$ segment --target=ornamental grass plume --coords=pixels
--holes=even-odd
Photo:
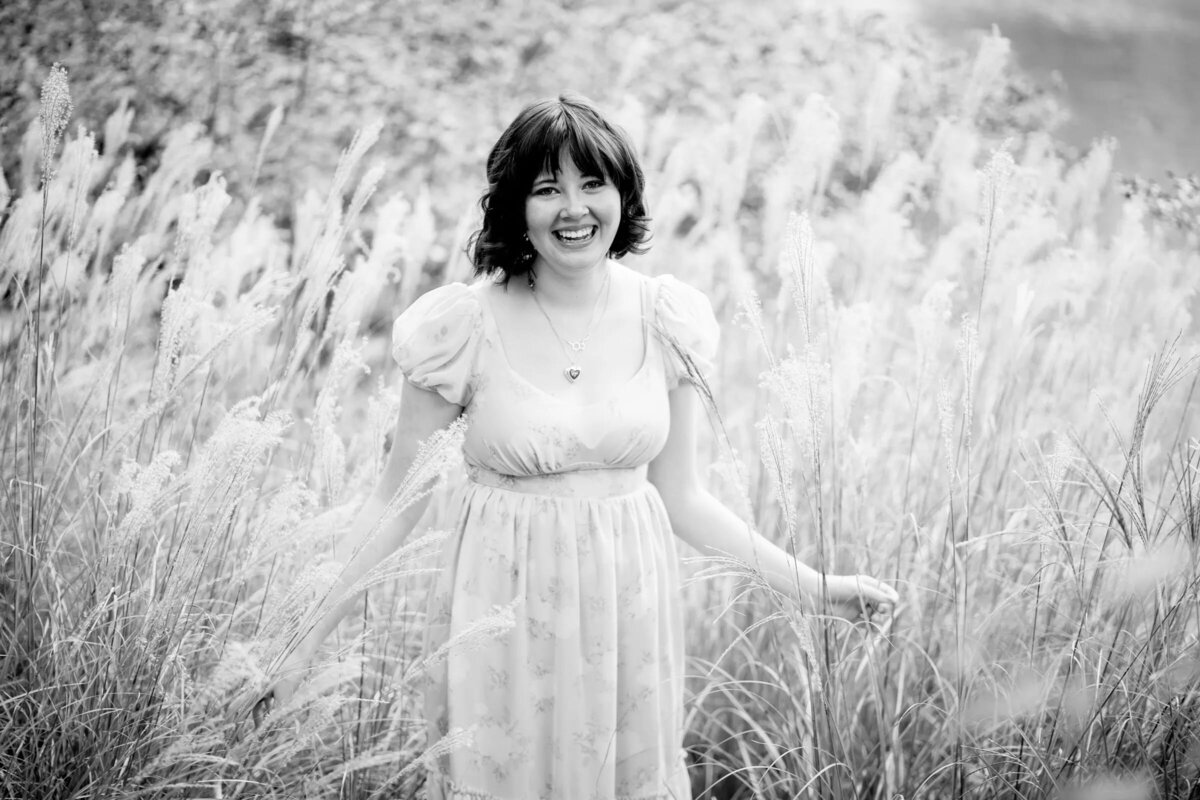
[[[933,283],[925,292],[919,304],[908,312],[908,318],[913,331],[917,368],[915,378],[915,388],[918,393],[918,401],[927,375],[934,366],[938,351],[938,344],[942,339],[950,318],[952,304],[951,299],[957,285],[947,280],[940,280]]]
[[[250,183],[251,187],[257,187],[263,164],[271,142],[283,121],[284,109],[283,105],[275,105],[268,117],[259,145],[252,170]]]
[[[739,96],[733,118],[728,130],[728,140],[733,153],[728,162],[728,168],[721,186],[723,192],[721,196],[720,220],[731,227],[735,222],[740,203],[745,194],[750,174],[750,168],[755,146],[755,140],[769,116],[770,104],[760,95],[748,92]]]
[[[865,301],[846,306],[835,306],[832,311],[830,323],[831,354],[829,362],[838,364],[837,371],[831,370],[829,375],[831,420],[835,434],[847,432],[855,404],[869,369],[870,350],[877,337],[880,317],[877,307],[873,302]]]
[[[226,189],[226,180],[220,175],[214,173],[205,184],[183,195],[179,202],[176,217],[176,231],[173,258],[173,270],[183,275],[183,280],[203,295],[210,290],[209,260],[213,247],[213,236],[222,217],[232,200]]]
[[[43,205],[40,195],[26,194],[16,198],[12,204],[0,235],[0,278],[5,284],[14,283],[19,287],[29,276],[38,262],[39,252],[39,238],[43,236],[44,229],[41,224]],[[22,297],[23,323],[27,320],[30,310]],[[16,333],[6,333],[6,337],[13,338]]]
[[[313,476],[324,490],[327,502],[335,502],[340,499],[346,482],[346,447],[335,428],[342,413],[337,397],[348,388],[352,388],[359,376],[370,373],[370,368],[363,359],[363,352],[366,342],[355,337],[357,325],[353,323],[346,338],[336,346],[328,374],[316,399],[311,424],[314,455]]]
[[[154,368],[149,398],[152,404],[161,407],[181,385],[181,375],[186,375],[195,364],[194,358],[188,359],[188,355],[194,355],[200,321],[207,308],[205,298],[189,285],[182,285],[168,294],[162,305],[162,321],[156,350],[157,356]]]
[[[110,181],[93,204],[81,248],[91,254],[91,264],[107,264],[113,245],[113,240],[119,229],[122,212],[132,192],[136,176],[136,167],[132,156],[127,156],[112,170]],[[105,160],[114,152],[106,141]]]
[[[962,400],[962,448],[968,455],[968,462],[971,448],[975,398],[974,389],[978,364],[978,336],[977,323],[971,316],[963,314],[960,324],[960,334],[955,346],[955,349],[961,364],[963,385]]]
[[[784,438],[777,420],[768,413],[756,424],[759,434],[759,456],[771,483],[771,487],[783,513],[784,530],[788,542],[794,541],[798,533],[795,492],[793,481],[795,470],[791,450]]]
[[[39,118],[41,126],[41,171],[43,184],[48,184],[53,174],[53,167],[58,144],[74,109],[70,94],[66,69],[56,62],[43,84],[41,92],[41,104]]]
[[[21,589],[17,589],[17,600],[24,600],[22,633],[26,638],[21,644],[27,648],[38,639],[37,621],[33,616],[35,597],[34,585],[43,579],[45,540],[42,513],[46,498],[40,488],[44,483],[38,461],[38,452],[44,419],[41,413],[42,355],[44,345],[41,332],[46,243],[46,230],[49,223],[49,187],[53,157],[72,110],[65,69],[55,63],[43,85],[39,120],[41,125],[41,212],[37,230],[36,292],[31,303],[24,286],[25,276],[19,272],[14,289],[25,311],[23,341],[18,369],[18,393],[29,387],[20,405],[24,407],[25,445],[24,488],[14,480],[21,468],[18,447],[12,447],[13,490],[24,495],[24,503],[18,498],[17,509],[23,519],[9,521],[15,529],[12,541],[16,547],[5,558],[6,568],[11,557],[15,562],[15,571],[23,580],[24,597],[20,597]],[[31,218],[20,221],[34,231]],[[28,520],[28,528],[22,529],[23,520]],[[32,245],[32,235],[26,239]]]
[[[1074,459],[1075,449],[1070,438],[1061,434],[1055,434],[1054,439],[1054,447],[1051,453],[1045,461],[1045,467],[1046,481],[1045,486],[1049,499],[1056,501],[1060,499],[1063,491],[1063,486]]]
[[[825,299],[827,292],[824,276],[818,269],[814,251],[814,237],[811,223],[807,214],[791,214],[788,221],[786,236],[778,270],[790,289],[794,309],[801,324],[803,333],[802,346],[809,347],[816,345],[815,315]]]
[[[341,251],[345,241],[367,202],[374,193],[382,174],[380,166],[371,167],[361,179],[344,213],[342,207],[344,190],[366,153],[377,141],[383,125],[377,122],[357,132],[349,147],[342,154],[331,186],[318,213],[315,203],[305,198],[309,210],[302,215],[317,214],[312,223],[317,227],[302,240],[298,240],[293,255],[296,271],[305,277],[296,296],[288,305],[289,327],[296,332],[296,339],[291,348],[291,358],[285,368],[281,383],[289,383],[307,357],[341,332],[326,320],[314,331],[314,325],[319,310],[325,307],[327,294],[345,267],[345,258]]]
[[[281,410],[264,410],[261,397],[249,397],[235,404],[225,415],[199,451],[190,470],[191,514],[213,513],[214,526],[218,531],[230,523],[244,497],[243,493],[252,490],[252,478],[257,466],[275,448],[279,446],[285,433],[292,423],[291,413]]]
[[[1003,87],[1003,76],[1011,56],[1011,42],[1000,34],[998,29],[994,24],[991,33],[983,38],[971,67],[971,71],[962,96],[961,115],[964,119],[973,120],[978,114],[986,100]]]
[[[333,291],[333,301],[329,317],[329,328],[334,331],[356,331],[360,320],[372,318],[381,297],[385,295],[389,274],[389,265],[393,264],[398,252],[384,258],[376,257],[373,247],[369,258],[357,258],[350,269],[344,270],[336,281]]]
[[[939,384],[937,395],[937,403],[939,430],[943,456],[943,463],[948,487],[952,490],[957,481],[957,471],[955,465],[957,457],[957,450],[954,439],[954,429],[956,416],[954,412],[954,404],[950,388],[946,380],[942,379]]]
[[[733,274],[734,291],[738,311],[734,318],[734,322],[742,322],[754,333],[766,356],[773,363],[774,357],[769,339],[764,324],[761,300],[754,288],[751,277],[742,269]]]
[[[824,95],[815,93],[808,96],[793,118],[791,145],[785,158],[784,171],[793,186],[790,196],[798,198],[806,204],[815,202],[824,195],[828,188],[832,174],[842,148],[844,134],[840,114]]]
[[[462,442],[469,421],[464,417],[459,417],[449,426],[437,432],[427,440],[421,443],[409,469],[398,487],[394,496],[389,500],[384,514],[379,521],[379,525],[388,524],[401,512],[429,492],[428,486],[438,479],[448,462],[456,463],[461,454]]]
[[[118,153],[129,139],[134,117],[134,110],[130,106],[127,98],[122,98],[119,102],[117,107],[105,121],[103,131],[103,139],[106,153]]]
[[[174,480],[178,478],[172,471],[182,463],[181,456],[175,451],[163,450],[154,454],[152,461],[144,467],[133,460],[126,460],[112,485],[110,502],[115,508],[125,504],[126,510],[115,530],[103,543],[99,561],[100,570],[99,583],[105,586],[118,584],[117,571],[135,560],[134,556],[142,544],[142,535],[152,530],[161,516],[171,505],[175,492]]]
[[[809,348],[802,353],[792,352],[760,377],[761,383],[779,402],[790,432],[794,434],[803,454],[802,465],[813,492],[819,489],[820,464],[828,430],[831,371],[829,363],[820,359],[813,349]]]
[[[85,216],[86,200],[91,190],[99,157],[95,144],[94,134],[82,130],[79,135],[67,145],[62,156],[64,194],[63,203],[65,207],[63,213],[66,222],[65,253],[69,256],[76,246],[80,228]]]
[[[986,168],[980,174],[979,216],[982,240],[981,253],[981,282],[977,314],[982,315],[984,295],[995,242],[1006,221],[1006,216],[1012,212],[1008,207],[1012,201],[1012,184],[1016,166],[1014,160],[1004,147],[993,152]]]
[[[436,257],[439,232],[429,185],[423,182],[412,202],[411,209],[405,216],[403,240],[398,302],[402,306],[406,306],[415,298],[422,276],[422,267],[432,258]],[[454,242],[463,241],[465,225],[461,225],[456,232]]]
[[[513,629],[516,624],[514,610],[521,598],[517,598],[505,606],[496,606],[488,613],[476,619],[452,636],[434,651],[424,654],[420,660],[413,662],[401,681],[403,685],[427,673],[436,665],[446,659],[451,652],[470,652],[472,648],[484,647],[489,641]]]

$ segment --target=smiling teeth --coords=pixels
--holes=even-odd
[[[593,229],[589,228],[581,231],[557,231],[556,235],[563,239],[571,241],[580,241],[590,237],[592,235]]]

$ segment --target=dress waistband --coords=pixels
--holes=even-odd
[[[618,467],[574,470],[555,473],[531,475],[507,475],[476,466],[468,466],[467,473],[471,481],[486,486],[527,494],[574,498],[606,498],[633,493],[646,485],[647,465],[641,465],[636,467]]]

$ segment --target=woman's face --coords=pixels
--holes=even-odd
[[[525,213],[528,237],[537,253],[535,268],[546,267],[567,273],[588,269],[603,261],[609,252],[621,221],[621,198],[617,187],[603,176],[583,174],[565,151],[560,156],[558,175],[545,171],[535,178],[526,201]]]

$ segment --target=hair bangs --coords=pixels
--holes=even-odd
[[[620,146],[611,133],[586,116],[567,106],[548,109],[546,122],[531,140],[525,157],[517,160],[529,166],[521,178],[524,185],[531,186],[540,174],[559,175],[562,155],[566,155],[582,173],[615,181],[624,177],[621,161]]]

